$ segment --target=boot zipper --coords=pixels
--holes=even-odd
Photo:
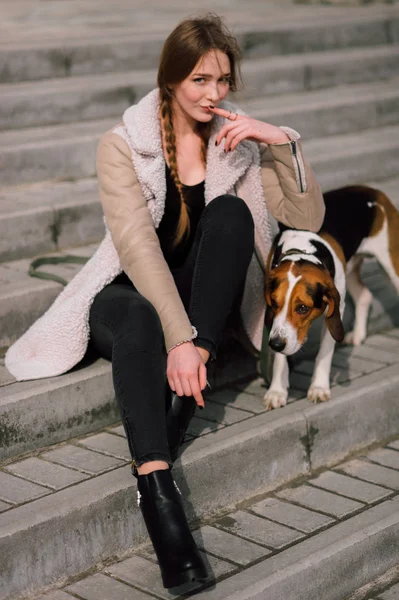
[[[300,191],[302,194],[305,190],[304,189],[300,166],[297,154],[297,148],[296,141],[291,141],[290,143],[291,145],[293,158],[294,158],[296,166],[296,171],[298,175],[299,181],[298,180]]]

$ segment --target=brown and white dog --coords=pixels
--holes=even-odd
[[[267,409],[284,406],[287,402],[289,382],[288,356],[297,352],[305,342],[312,322],[319,316],[325,316],[321,337],[321,343],[307,396],[312,402],[325,401],[330,398],[330,373],[335,341],[358,345],[366,338],[367,319],[372,295],[360,278],[360,267],[365,256],[374,256],[385,270],[399,293],[399,213],[385,194],[378,190],[364,186],[351,186],[325,193],[326,214],[322,227],[318,234],[301,230],[286,229],[276,237],[267,263],[265,297],[267,306],[265,324],[269,331],[269,345],[275,352],[272,381],[263,401]],[[345,335],[342,323],[347,288],[355,303],[355,321],[353,330]]]

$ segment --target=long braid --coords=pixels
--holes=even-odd
[[[190,222],[187,205],[185,201],[183,186],[178,175],[178,171],[176,149],[176,139],[173,127],[171,103],[168,96],[164,96],[161,100],[161,114],[163,121],[165,134],[166,150],[170,166],[171,174],[179,194],[181,202],[181,206],[180,215],[177,227],[176,237],[173,243],[174,247],[178,245],[184,237],[188,235],[190,230]]]
[[[173,242],[173,247],[175,247],[181,242],[183,238],[189,235],[190,229],[190,222],[188,208],[185,199],[183,184],[181,183],[178,172],[176,146],[176,136],[173,128],[172,111],[170,96],[161,92],[161,98],[160,111],[165,133],[165,147],[169,162],[171,175],[179,194],[181,202],[181,207],[179,219],[177,227],[176,236]],[[206,124],[201,129],[201,158],[205,166],[206,164],[207,144],[209,136],[210,127]]]

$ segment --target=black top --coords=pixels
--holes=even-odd
[[[204,187],[204,181],[192,186],[183,185],[185,192],[186,203],[190,220],[190,233],[174,249],[172,246],[176,233],[181,207],[181,201],[178,191],[171,175],[170,169],[165,161],[167,190],[166,192],[165,211],[160,224],[156,230],[165,259],[170,268],[178,268],[183,264],[188,254],[194,240],[196,231],[200,217],[205,206]]]

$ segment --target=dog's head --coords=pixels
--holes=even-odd
[[[269,331],[269,344],[272,349],[287,355],[292,355],[300,349],[306,340],[310,326],[315,319],[325,313],[326,323],[333,338],[337,341],[342,341],[344,332],[339,310],[340,302],[340,295],[329,272],[316,265],[305,261],[295,262],[286,260],[268,272],[266,281],[265,296],[267,306],[265,318],[265,324]]]

